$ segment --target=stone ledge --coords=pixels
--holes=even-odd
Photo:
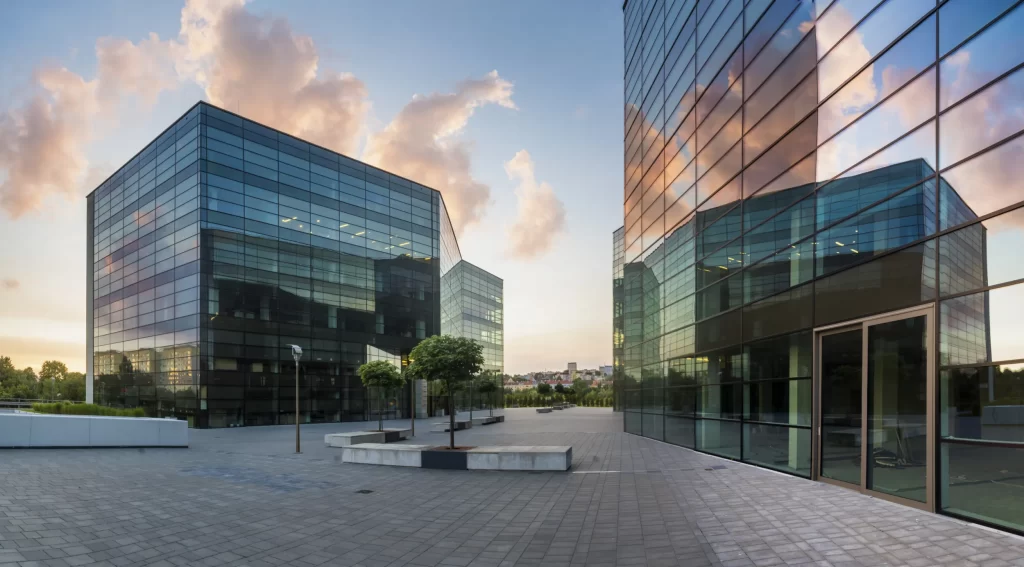
[[[478,447],[467,451],[467,467],[471,470],[515,470],[538,471],[566,471],[571,467],[572,457],[572,446],[504,446],[502,447]]]
[[[548,407],[544,407],[546,408],[536,408],[536,412],[539,413],[551,413],[553,409],[554,408]]]
[[[477,447],[463,451],[447,451],[440,447],[425,445],[391,445],[380,443],[365,443],[357,445],[343,447],[342,462],[352,463],[444,469],[465,470],[541,471],[566,471],[571,468],[572,456],[572,446],[503,446]]]
[[[443,422],[434,422],[431,427],[431,432],[448,432],[450,428],[450,423],[447,421]],[[457,420],[455,423],[455,427],[456,431],[467,429],[471,428],[474,422],[470,420]]]
[[[342,453],[342,461],[348,463],[381,465],[411,467],[422,467],[422,452],[432,446],[426,445],[390,445],[382,443],[364,443],[357,445],[344,447]]]
[[[189,447],[188,425],[187,421],[170,419],[59,415],[23,413],[0,413],[0,448],[39,447],[61,448],[84,447]]]
[[[390,443],[411,438],[411,429],[386,429],[383,431],[360,431],[326,434],[324,440],[326,446],[333,447],[345,447],[359,444],[374,443]]]

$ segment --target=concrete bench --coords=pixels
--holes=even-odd
[[[544,407],[546,408],[537,408],[536,411],[538,413],[551,413],[553,408],[549,407]]]
[[[436,422],[432,424],[431,432],[448,432],[450,428],[450,423],[446,421],[444,422]],[[473,424],[473,421],[467,420],[459,420],[455,422],[455,427],[456,431],[471,428]]]
[[[572,457],[572,446],[506,446],[504,447],[478,447],[467,451],[467,469],[472,470],[508,470],[531,471],[565,471],[571,467]]]
[[[382,465],[409,467],[421,467],[421,452],[432,447],[428,445],[399,445],[379,443],[364,443],[357,445],[344,447],[342,451],[342,462],[348,463]]]
[[[325,435],[325,445],[332,447],[345,447],[359,444],[372,443],[391,443],[411,438],[411,429],[385,429],[383,432],[379,431],[359,431],[329,434]]]
[[[556,405],[552,407],[554,408],[552,409],[557,410],[563,410],[564,408],[560,405]]]
[[[472,418],[472,422],[474,426],[480,426],[487,425],[499,422],[498,416],[486,416],[484,417],[476,417]]]
[[[330,447],[347,447],[360,444],[374,443],[378,443],[382,444],[386,442],[386,436],[385,432],[355,431],[357,432],[350,432],[327,434],[324,439],[326,445]]]

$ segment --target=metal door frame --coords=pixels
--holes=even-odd
[[[850,489],[885,500],[932,512],[936,509],[935,477],[936,471],[936,457],[935,452],[937,427],[936,402],[936,326],[935,307],[934,303],[816,328],[814,334],[813,410],[812,429],[812,464],[811,479]],[[925,343],[927,348],[926,381],[926,503],[919,502],[883,493],[867,488],[868,408],[868,329],[873,326],[919,316],[926,316]],[[820,473],[821,463],[821,394],[821,345],[822,337],[859,329],[862,333],[861,372],[862,387],[861,400],[861,465],[859,485],[822,477]]]

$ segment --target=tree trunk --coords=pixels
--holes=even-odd
[[[454,397],[452,389],[449,384],[448,401],[448,408],[450,420],[450,449],[455,449],[455,422],[456,424],[454,409]]]
[[[384,398],[379,396],[378,409],[379,427],[379,431],[383,431],[383,415],[382,406],[384,402]]]

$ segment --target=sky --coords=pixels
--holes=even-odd
[[[58,359],[77,372],[85,369],[86,309],[86,195],[200,98],[440,189],[453,213],[463,257],[504,279],[506,373],[564,369],[570,360],[585,369],[611,363],[611,233],[622,224],[622,20],[621,1],[420,2],[235,0],[44,2],[4,2],[0,37],[0,356],[11,356],[16,366],[39,368],[44,360]]]

